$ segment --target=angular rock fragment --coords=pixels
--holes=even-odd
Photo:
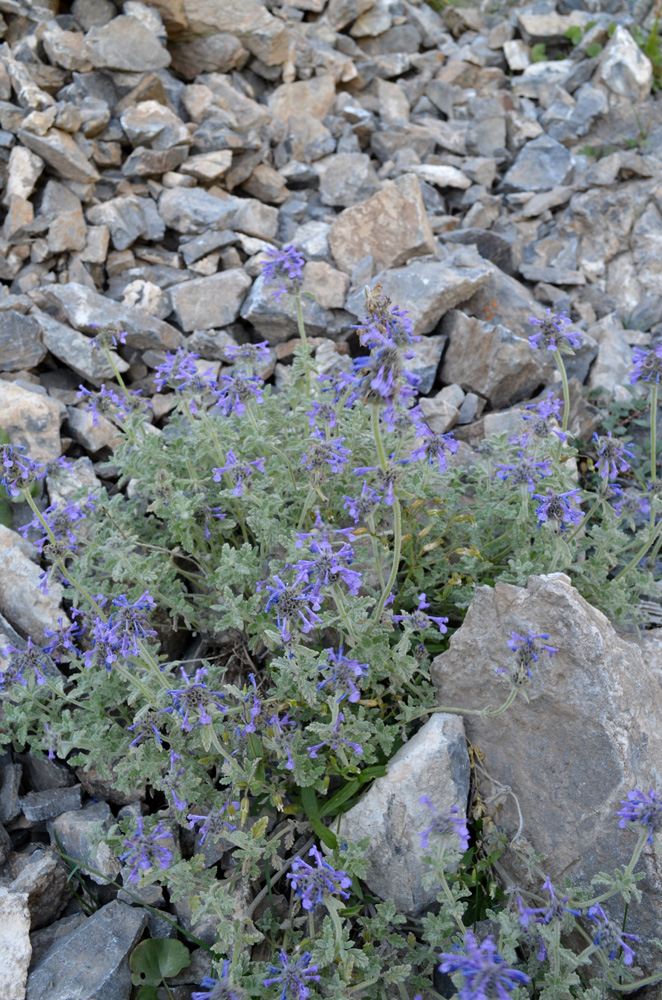
[[[30,923],[27,894],[15,892],[0,886],[0,953],[3,957],[0,967],[0,996],[13,1000],[24,997],[32,950],[29,937]]]
[[[22,143],[45,161],[63,178],[74,181],[87,182],[97,182],[100,176],[98,172],[69,134],[57,128],[51,128],[42,137],[21,127],[18,132],[18,137]]]
[[[68,872],[62,861],[49,850],[37,850],[30,857],[12,884],[12,889],[17,892],[26,893],[28,897],[28,904],[32,931],[44,926],[55,920],[66,905],[72,895],[68,880]]]
[[[171,295],[173,310],[178,322],[184,331],[203,330],[227,326],[235,321],[239,314],[240,308],[251,282],[247,274],[241,268],[236,268],[206,277],[183,283],[172,290]]]
[[[32,637],[36,645],[42,645],[45,628],[58,629],[58,618],[65,623],[66,628],[69,624],[69,620],[60,607],[63,594],[62,586],[54,581],[49,582],[49,592],[45,595],[40,589],[42,570],[18,548],[10,548],[0,553],[0,613],[23,635]],[[38,796],[44,793],[31,793]]]
[[[63,812],[80,808],[81,802],[81,785],[75,785],[70,787],[30,792],[20,799],[21,809],[26,819],[36,823],[53,818]]]
[[[64,407],[58,401],[23,388],[13,383],[0,381],[0,426],[9,434],[12,445],[24,445],[30,458],[38,462],[49,462],[61,457],[61,448],[59,426],[64,416]]]
[[[623,25],[617,24],[612,36],[602,54],[597,75],[598,80],[602,81],[613,93],[632,103],[637,103],[649,96],[653,80],[653,70],[650,60],[641,50],[631,34]]]
[[[570,153],[562,144],[547,136],[543,135],[523,145],[515,162],[505,175],[502,182],[503,190],[507,192],[516,191],[545,191],[556,186],[567,184],[572,178],[574,170]]]
[[[142,72],[164,68],[170,64],[170,55],[153,32],[137,17],[122,15],[113,19],[101,27],[92,27],[85,36],[85,47],[88,57],[95,68],[117,70],[132,72]]]
[[[14,310],[0,311],[0,371],[18,371],[22,369],[35,367],[42,361],[46,354],[46,348],[43,343],[39,326],[32,317],[25,316]]]

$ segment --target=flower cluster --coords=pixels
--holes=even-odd
[[[634,453],[627,445],[618,443],[612,439],[612,433],[610,430],[606,437],[593,433],[593,439],[598,445],[598,460],[596,467],[603,480],[616,479],[619,473],[625,473],[631,468],[630,464],[626,461],[625,456],[634,459]]]
[[[236,457],[234,452],[231,448],[227,453],[227,461],[223,467],[216,467],[212,469],[214,482],[222,482],[223,472],[229,475],[233,482],[232,494],[240,497],[249,486],[254,471],[265,472],[265,464],[266,460],[264,457],[242,464]]]
[[[292,887],[300,898],[303,909],[311,911],[320,903],[324,903],[324,898],[327,894],[338,895],[345,899],[349,898],[349,894],[345,890],[351,886],[351,878],[343,871],[336,871],[322,856],[318,848],[313,845],[308,854],[316,860],[316,867],[312,866],[299,857],[295,858],[292,864],[292,872],[285,875]]]
[[[197,669],[192,680],[182,666],[180,672],[185,684],[185,688],[171,689],[167,691],[173,700],[173,705],[163,711],[171,713],[175,712],[182,718],[181,727],[182,731],[189,732],[193,730],[194,726],[207,725],[214,721],[210,710],[213,706],[219,712],[225,712],[224,696],[222,692],[209,690],[203,678],[209,674],[207,668],[203,667]]]
[[[305,1000],[310,994],[310,989],[303,980],[319,982],[321,977],[317,973],[318,965],[310,965],[311,956],[310,952],[305,952],[296,961],[281,948],[279,954],[280,968],[273,966],[268,966],[267,971],[276,974],[269,978],[263,980],[263,985],[268,986],[276,984],[283,987],[280,1000]]]
[[[625,939],[636,941],[640,940],[638,935],[624,933],[619,926],[608,918],[599,904],[595,904],[586,911],[590,919],[597,924],[594,939],[594,943],[599,949],[607,954],[608,958],[613,959],[617,957],[617,952],[622,949],[624,965],[632,965],[635,953]]]
[[[531,347],[535,349],[542,348],[552,351],[568,349],[568,346],[575,347],[580,345],[581,339],[578,332],[567,330],[567,327],[571,325],[571,321],[564,311],[554,315],[548,307],[546,318],[542,320],[532,317],[528,318],[530,323],[541,327],[536,333],[530,335],[528,339]]]
[[[533,456],[526,455],[523,451],[519,451],[519,460],[518,464],[508,464],[502,463],[497,466],[496,477],[504,481],[511,479],[514,485],[527,484],[528,491],[532,492],[538,482],[545,477],[552,475],[551,463],[547,461],[538,462],[534,461]]]
[[[461,1000],[506,1000],[508,995],[516,986],[525,984],[530,981],[528,976],[519,970],[507,968],[504,957],[498,954],[496,945],[491,936],[486,937],[480,944],[471,930],[466,930],[463,946],[455,945],[453,952],[439,954],[442,963],[439,967],[440,971],[446,973],[460,972],[464,978],[465,982],[458,995]]]
[[[369,670],[369,665],[346,657],[341,646],[336,653],[332,648],[324,650],[324,654],[328,660],[327,664],[319,663],[320,670],[327,671],[332,671],[330,676],[319,682],[317,686],[318,690],[322,689],[328,684],[332,684],[336,690],[342,692],[337,699],[339,703],[347,697],[350,703],[357,703],[360,698],[360,689],[356,686],[355,681],[366,675]]]
[[[392,616],[392,621],[398,623],[405,623],[405,626],[415,631],[424,631],[430,628],[433,622],[442,634],[447,632],[446,624],[449,617],[433,616],[426,615],[425,610],[431,606],[426,600],[426,594],[422,592],[419,596],[419,603],[416,609],[408,614]]]
[[[172,840],[172,834],[164,828],[161,822],[149,833],[145,832],[143,817],[137,817],[137,830],[131,838],[125,839],[125,846],[130,849],[120,856],[120,860],[133,866],[129,879],[132,883],[139,880],[141,870],[147,870],[155,865],[162,869],[169,868],[174,857],[171,850],[158,843],[159,840]]]
[[[262,274],[266,285],[275,281],[278,282],[276,289],[272,293],[278,303],[285,294],[297,294],[300,290],[303,279],[304,258],[296,246],[289,244],[279,250],[270,246],[265,252],[266,261],[262,264]]]
[[[195,992],[191,994],[191,1000],[245,1000],[246,994],[244,990],[232,984],[229,979],[228,972],[230,964],[229,960],[225,960],[223,966],[220,979],[209,977],[204,977],[200,985],[204,988],[204,992]]]
[[[332,729],[332,734],[329,739],[307,748],[310,759],[316,759],[320,750],[327,745],[332,750],[337,750],[341,744],[348,746],[358,755],[363,754],[363,749],[360,744],[351,741],[336,735],[339,731],[340,723],[344,721],[344,713],[339,712],[338,717]]]
[[[547,495],[532,494],[534,498],[541,501],[535,513],[538,519],[538,528],[545,522],[553,523],[556,530],[566,531],[566,523],[577,524],[581,522],[584,513],[571,505],[581,491],[577,488],[564,493],[559,493],[548,489]]]
[[[649,832],[647,840],[649,844],[653,844],[653,835],[662,825],[662,798],[652,789],[647,795],[637,788],[633,791],[628,792],[627,799],[621,801],[622,809],[617,812],[620,828],[626,828],[629,823],[636,823],[648,828]]]
[[[458,805],[453,805],[448,813],[438,813],[428,796],[421,796],[418,801],[422,805],[427,805],[433,813],[433,821],[425,830],[419,833],[422,848],[427,849],[430,835],[434,833],[443,836],[454,835],[458,836],[460,848],[464,852],[469,848],[469,833],[466,822],[466,818],[459,815]]]
[[[639,380],[649,382],[653,381],[658,386],[662,372],[662,344],[658,343],[647,351],[636,347],[633,350],[633,360],[634,367],[629,377],[630,384],[634,385]]]

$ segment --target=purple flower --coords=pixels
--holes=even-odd
[[[338,473],[348,461],[352,452],[342,446],[345,438],[336,439],[332,438],[327,439],[325,433],[318,430],[310,435],[310,440],[314,442],[307,452],[303,453],[300,464],[312,472],[314,477],[318,479],[325,470],[325,465],[328,465],[333,473]]]
[[[229,960],[224,960],[223,969],[221,975],[221,979],[216,979],[209,977],[203,978],[201,985],[207,992],[195,992],[191,994],[191,1000],[245,1000],[246,994],[244,990],[231,984],[228,979],[228,969],[230,965]]]
[[[315,402],[313,402],[311,410],[306,412],[309,419],[309,425],[317,431],[321,440],[324,440],[326,428],[331,429],[337,427],[337,418],[335,408],[332,404]],[[324,427],[320,428],[318,421],[322,423]]]
[[[610,430],[606,437],[593,434],[593,439],[599,445],[598,452],[599,460],[596,464],[597,469],[604,480],[617,478],[619,470],[622,474],[628,471],[631,466],[625,459],[625,454],[634,459],[634,453],[624,444],[618,444],[613,438]]]
[[[431,623],[435,623],[438,627],[441,633],[447,632],[446,624],[448,621],[448,617],[429,616],[424,611],[431,606],[426,600],[426,595],[424,592],[419,595],[419,603],[417,608],[413,612],[403,615],[393,615],[391,619],[395,622],[405,622],[407,626],[416,631],[423,631],[431,627]]]
[[[243,730],[244,735],[256,731],[255,719],[261,714],[261,703],[257,696],[257,687],[254,674],[250,672],[249,679],[253,690],[248,693],[244,698],[244,703],[248,702],[249,698],[253,700],[249,712],[251,718]],[[236,731],[239,733],[239,726]]]
[[[466,851],[469,846],[469,833],[465,818],[455,814],[459,811],[457,805],[452,806],[448,814],[439,814],[428,796],[421,796],[418,803],[427,805],[431,810],[434,817],[432,823],[423,831],[419,833],[422,849],[427,849],[430,834],[434,832],[443,836],[454,834],[458,835],[461,851]]]
[[[343,891],[351,886],[351,878],[343,871],[336,871],[322,856],[318,848],[314,845],[309,852],[309,856],[314,857],[316,861],[316,867],[312,866],[299,857],[295,858],[292,864],[292,872],[285,875],[292,887],[301,899],[303,910],[312,911],[318,904],[323,902],[326,894],[340,895],[344,899],[349,898],[349,893]]]
[[[335,552],[328,537],[328,531],[323,529],[320,539],[313,537],[310,544],[310,551],[317,558],[309,559],[301,559],[290,568],[296,570],[295,584],[310,583],[313,588],[309,592],[318,596],[321,586],[332,586],[341,580],[345,584],[350,594],[357,595],[362,581],[360,573],[349,568],[354,559],[354,549],[346,540]]]
[[[344,656],[342,645],[336,653],[331,647],[324,651],[329,663],[319,665],[320,670],[332,670],[331,675],[318,683],[317,687],[319,691],[331,682],[336,691],[346,688],[337,699],[339,703],[349,695],[348,701],[352,703],[358,702],[360,698],[360,692],[354,681],[366,675],[369,670],[369,665]]]
[[[216,399],[215,406],[220,407],[225,417],[234,412],[237,416],[242,416],[246,409],[247,404],[254,399],[259,403],[263,402],[264,381],[254,376],[234,375],[225,374],[220,377],[217,389],[213,392]]]
[[[415,425],[417,437],[425,439],[423,444],[414,450],[411,455],[411,461],[425,460],[426,464],[432,465],[436,462],[441,472],[445,472],[447,468],[446,452],[454,454],[458,451],[459,445],[451,434],[436,434],[425,424],[419,423]]]
[[[193,680],[189,677],[183,667],[179,668],[186,685],[184,689],[172,689],[167,692],[173,699],[173,707],[163,711],[170,712],[174,711],[182,717],[181,731],[189,732],[196,726],[209,724],[214,720],[209,709],[213,706],[220,712],[225,712],[225,706],[223,702],[224,694],[217,691],[210,691],[202,678],[208,675],[208,669],[203,667],[196,670]]]
[[[222,836],[225,830],[234,831],[237,825],[222,817],[231,808],[231,816],[240,809],[240,801],[233,801],[230,797],[218,812],[207,815],[188,814],[189,829],[193,831],[199,823],[199,845],[203,846],[207,838],[211,834],[212,840],[216,841]]]
[[[649,834],[647,840],[649,844],[653,844],[653,834],[662,824],[662,800],[656,791],[651,790],[647,795],[638,788],[627,793],[627,800],[621,800],[622,809],[615,814],[620,817],[619,822],[619,828],[626,828],[629,823],[638,823],[649,828]]]
[[[42,512],[42,517],[57,540],[61,539],[65,536],[72,547],[77,541],[77,537],[72,530],[72,526],[87,516],[87,507],[91,511],[95,510],[96,500],[91,493],[81,506],[71,502],[63,503],[61,507],[57,501],[51,505]],[[50,540],[50,536],[46,531],[43,523],[36,516],[27,524],[18,528],[19,532],[26,538],[31,530],[39,531],[42,536],[33,543],[42,552]]]
[[[317,965],[310,965],[311,954],[306,952],[295,962],[293,957],[289,957],[281,947],[279,954],[281,968],[274,966],[268,966],[266,971],[278,974],[263,980],[263,986],[269,986],[274,984],[283,985],[280,1000],[306,1000],[310,994],[310,990],[303,980],[307,979],[316,982],[320,982],[320,976],[316,975],[318,967]]]
[[[528,491],[532,492],[535,486],[542,478],[552,475],[551,465],[549,461],[535,462],[532,456],[528,456],[521,450],[519,456],[519,463],[515,465],[501,464],[497,466],[496,476],[504,481],[512,477],[514,485],[528,483]]]
[[[233,451],[229,450],[227,453],[227,462],[223,467],[213,468],[212,470],[214,474],[213,478],[215,482],[221,482],[223,473],[228,472],[235,485],[232,490],[233,496],[241,496],[248,485],[255,469],[263,474],[265,472],[265,457],[246,463],[240,463],[237,459]]]
[[[35,477],[35,473],[38,468],[24,453],[26,450],[24,446],[17,446],[9,444],[0,446],[0,484],[4,485],[10,497],[17,498],[22,490],[28,487]]]
[[[362,516],[372,513],[373,509],[381,500],[380,495],[364,481],[362,485],[362,490],[360,496],[355,498],[343,494],[344,508],[348,510],[349,515],[357,525]]]
[[[280,719],[277,714],[272,715],[267,721],[267,735],[271,741],[280,749],[284,749],[287,757],[287,763],[284,768],[289,771],[293,771],[295,766],[288,743],[292,733],[284,727],[288,726],[296,728],[297,723],[289,718],[289,713],[287,713]]]
[[[529,342],[532,348],[537,349],[543,347],[551,352],[562,348],[564,339],[570,346],[575,347],[581,344],[579,332],[566,330],[567,326],[571,325],[571,319],[563,312],[552,316],[551,310],[547,308],[547,319],[541,320],[534,317],[529,317],[529,323],[540,326],[540,330],[536,333],[529,336]]]
[[[518,970],[507,968],[503,957],[498,954],[496,945],[490,935],[479,944],[472,931],[466,930],[463,946],[453,945],[454,953],[443,953],[438,956],[443,961],[438,970],[445,973],[460,971],[466,981],[458,996],[462,1000],[507,1000],[509,994],[517,985],[529,983],[530,979],[526,974]]]
[[[23,671],[33,670],[38,685],[43,685],[46,680],[44,674],[48,672],[49,665],[45,650],[35,645],[28,635],[25,651],[9,644],[2,649],[2,655],[9,658],[9,667],[0,674],[0,691],[8,684],[17,680],[23,687],[28,683],[23,675]]]
[[[650,515],[650,501],[646,495],[638,493],[635,489],[629,488],[624,489],[616,484],[612,484],[610,499],[618,498],[614,504],[614,511],[619,517],[624,516],[630,519],[636,515],[647,517]]]
[[[145,591],[139,598],[131,604],[124,594],[112,600],[112,605],[119,609],[110,615],[107,625],[106,641],[118,648],[123,657],[132,654],[136,656],[140,655],[138,639],[158,635],[156,631],[148,627],[146,611],[155,608],[155,603],[149,592]]]
[[[375,473],[377,490],[379,500],[388,506],[392,506],[395,500],[395,488],[402,476],[402,471],[396,466],[408,464],[411,459],[405,459],[394,461],[394,453],[391,453],[385,472],[380,466],[366,467],[360,467],[353,470],[354,475],[365,475],[370,472]]]
[[[413,335],[413,326],[408,310],[403,310],[396,306],[391,306],[391,299],[382,292],[381,286],[376,286],[367,294],[366,303],[366,314],[362,323],[355,327],[362,345],[372,348],[382,348],[389,343],[397,346],[401,346],[419,341],[421,337]]]
[[[553,921],[562,921],[564,913],[569,913],[575,916],[581,916],[581,911],[569,908],[564,905],[569,899],[566,895],[561,902],[556,898],[553,887],[548,877],[541,888],[549,892],[551,898],[548,906],[539,908],[524,907],[520,896],[518,899],[518,904],[520,911],[520,924],[527,929],[532,918],[535,923],[549,924]]]
[[[266,259],[262,266],[262,273],[266,284],[270,284],[274,281],[279,281],[278,287],[272,293],[278,303],[284,294],[298,294],[303,280],[303,270],[305,261],[300,251],[294,245],[288,244],[280,250],[271,247],[265,251]]]
[[[186,389],[191,389],[197,391],[204,391],[216,384],[211,366],[202,373],[196,362],[201,356],[197,353],[189,352],[183,347],[179,347],[175,353],[167,352],[165,362],[155,368],[153,380],[155,386],[160,393],[167,386],[180,392]]]
[[[536,515],[538,519],[538,529],[544,521],[557,521],[557,529],[565,531],[565,523],[577,524],[581,522],[584,515],[581,510],[571,507],[571,501],[574,501],[581,489],[577,488],[562,494],[548,490],[547,496],[532,494],[534,498],[542,501],[536,510]]]
[[[287,586],[280,577],[275,575],[273,579],[276,586],[267,586],[270,596],[264,609],[267,613],[275,603],[277,607],[277,621],[284,644],[292,641],[294,628],[299,627],[303,633],[309,633],[316,625],[321,624],[321,619],[315,612],[321,607],[321,599],[309,587],[302,591],[293,586]]]
[[[94,336],[90,342],[93,349],[105,349],[109,350],[113,347],[117,347],[118,343],[125,344],[126,342],[127,332],[118,330],[117,328],[110,324],[102,326],[96,323],[89,324],[91,329],[98,329],[99,333]]]
[[[263,341],[256,344],[230,345],[225,345],[224,350],[225,357],[229,361],[235,362],[239,360],[243,360],[253,365],[269,363],[271,356],[271,350],[267,341]]]
[[[129,745],[131,747],[139,745],[141,741],[149,738],[153,735],[161,746],[163,741],[157,725],[161,713],[149,708],[140,719],[136,720],[133,725],[127,727],[127,731],[131,731],[136,733],[136,735]]]
[[[636,954],[624,939],[636,941],[640,940],[639,936],[623,933],[619,926],[609,920],[599,904],[596,904],[588,909],[588,917],[598,925],[593,940],[595,945],[607,954],[610,959],[617,957],[617,950],[622,949],[624,953],[623,960],[626,965],[631,965]]]
[[[529,677],[531,677],[530,669],[530,664],[534,662],[538,662],[539,655],[544,650],[548,652],[551,660],[553,656],[553,653],[559,650],[544,643],[538,643],[537,640],[550,638],[550,634],[536,634],[531,630],[529,630],[528,636],[522,636],[513,631],[510,633],[511,638],[508,642],[509,648],[517,653],[517,657],[522,666],[526,667]]]
[[[44,651],[54,658],[57,663],[60,663],[63,655],[66,654],[72,657],[80,656],[80,650],[73,644],[73,637],[82,634],[83,630],[77,622],[74,622],[65,628],[62,616],[58,620],[59,629],[53,630],[48,628],[44,629],[44,637],[51,637],[49,641],[44,648]]]
[[[307,747],[310,759],[316,759],[321,748],[325,746],[329,746],[331,750],[337,750],[340,745],[344,744],[348,746],[358,755],[363,754],[363,748],[358,744],[346,739],[337,736],[313,746]],[[336,734],[339,729],[340,723],[344,721],[344,714],[340,712],[331,732]]]
[[[161,790],[171,794],[176,808],[183,811],[188,808],[187,803],[180,798],[175,786],[179,777],[184,774],[185,768],[182,767],[175,771],[175,762],[183,760],[181,755],[172,750],[170,752],[170,771],[162,779],[160,783]]]
[[[662,342],[647,350],[635,347],[633,350],[633,355],[632,359],[634,368],[629,377],[630,384],[634,384],[640,379],[648,382],[653,381],[658,385],[662,374]]]
[[[98,390],[93,392],[80,385],[76,398],[88,400],[84,411],[92,413],[93,426],[98,426],[100,415],[116,421],[121,421],[127,418],[131,412],[131,407],[125,397],[119,395],[111,389],[107,389],[103,383]]]
[[[173,858],[172,852],[157,842],[163,839],[172,839],[172,835],[163,826],[160,822],[151,833],[144,833],[143,817],[137,817],[137,829],[132,838],[125,839],[125,845],[131,849],[120,856],[120,860],[134,866],[129,878],[130,882],[138,882],[140,870],[146,870],[157,864],[161,870],[169,868]]]
[[[535,414],[523,414],[523,420],[532,421],[532,430],[521,437],[519,444],[524,445],[528,444],[532,436],[541,439],[546,439],[553,432],[562,442],[567,441],[567,435],[557,427],[553,426],[559,419],[563,405],[562,401],[554,397],[553,392],[549,392],[543,400],[536,404],[528,404],[524,409],[535,410]],[[515,443],[518,439],[513,439],[510,443]]]

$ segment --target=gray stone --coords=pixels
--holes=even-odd
[[[57,918],[73,894],[68,881],[68,871],[62,862],[49,850],[37,850],[32,854],[12,884],[12,890],[28,894],[28,905],[31,921],[31,929],[35,930],[48,924]]]
[[[10,548],[0,554],[0,612],[21,634],[32,636],[37,645],[41,644],[45,628],[58,629],[58,618],[65,623],[66,628],[69,624],[69,620],[60,607],[63,593],[61,585],[55,581],[49,582],[49,594],[43,594],[39,587],[41,580],[41,569],[17,548]],[[34,795],[44,795],[49,793],[30,793]]]
[[[86,183],[99,181],[99,173],[69,134],[59,129],[51,128],[42,137],[25,129],[19,129],[18,136],[23,145],[27,147],[39,156],[62,177],[69,180]]]
[[[316,167],[320,175],[320,196],[323,203],[330,206],[346,208],[365,200],[375,194],[379,188],[379,183],[370,159],[367,155],[359,153],[339,153],[318,161]]]
[[[567,184],[572,178],[574,169],[570,152],[560,143],[548,136],[544,135],[525,144],[520,151],[515,161],[503,178],[502,187],[505,192],[524,191],[545,191],[556,186]]]
[[[407,370],[413,372],[420,380],[418,388],[419,394],[423,396],[430,392],[434,384],[442,355],[448,339],[441,335],[430,335],[421,338],[418,342],[409,345],[409,349],[414,355],[413,359],[408,360],[406,366]]]
[[[114,4],[109,0],[74,0],[71,11],[77,22],[85,32],[91,28],[97,26],[102,26],[106,24],[115,17],[117,12]]]
[[[159,220],[154,203],[149,199],[129,195],[111,199],[101,204],[87,208],[86,215],[88,221],[98,226],[107,226],[115,249],[120,251],[129,248],[139,237],[144,236],[157,240],[161,238],[165,231],[165,224]],[[154,220],[158,228],[154,230]]]
[[[25,990],[32,950],[29,937],[30,923],[27,894],[15,892],[0,886],[0,952],[2,959],[0,966],[0,996],[9,1000],[20,1000],[25,997]]]
[[[75,781],[73,774],[65,764],[57,760],[52,760],[47,757],[40,758],[29,754],[18,755],[21,762],[27,770],[30,784],[35,791],[43,791],[48,789],[63,788],[73,785]]]
[[[470,769],[462,718],[441,713],[435,715],[388,761],[388,775],[375,780],[368,791],[353,808],[341,816],[338,835],[354,841],[370,837],[370,863],[365,880],[371,891],[384,898],[393,898],[397,909],[415,915],[429,909],[439,891],[439,885],[424,889],[421,881],[428,868],[423,859],[427,852],[422,846],[418,832],[431,824],[433,814],[428,806],[419,802],[421,795],[427,795],[438,813],[446,813],[457,805],[459,818],[466,815],[470,776]],[[455,835],[448,839],[449,852],[455,856],[448,867],[452,870],[462,856]]]
[[[46,789],[42,791],[33,791],[28,793],[20,799],[20,805],[25,818],[31,822],[41,822],[45,820],[54,818],[64,812],[81,808],[81,794],[82,790],[80,785],[75,785],[70,787]]]
[[[653,69],[650,61],[642,52],[629,31],[622,25],[618,24],[602,54],[596,76],[615,94],[629,102],[636,103],[645,99],[650,93],[653,80]]]
[[[407,309],[415,335],[427,334],[434,330],[442,316],[449,310],[468,298],[490,279],[489,267],[455,267],[435,258],[413,259],[406,267],[382,271],[366,284],[373,289],[378,283],[396,306]],[[344,307],[361,319],[364,313],[364,293],[362,287],[349,295]]]
[[[14,310],[0,311],[0,371],[18,371],[22,369],[35,367],[42,361],[46,354],[46,349],[42,341],[39,327],[33,318],[24,315]]]
[[[469,316],[459,310],[451,310],[443,319],[441,332],[450,338],[442,366],[441,377],[445,383],[458,383],[466,390],[473,391],[489,400],[494,408],[502,408],[527,397],[541,384],[549,380],[553,370],[553,360],[546,351],[532,351],[526,333],[517,333],[499,324],[495,325]]]
[[[44,162],[42,158],[31,152],[23,146],[16,146],[10,152],[7,167],[7,180],[2,199],[3,205],[8,205],[12,197],[18,197],[26,199],[30,198],[44,167]]]
[[[214,251],[236,242],[236,234],[231,230],[208,230],[197,237],[184,243],[180,243],[180,251],[187,265],[194,263]]]
[[[241,318],[252,324],[258,334],[272,344],[281,343],[298,334],[296,308],[290,296],[283,296],[278,303],[273,295],[274,285],[266,285],[263,276],[259,275],[254,282],[240,312]],[[302,299],[303,316],[307,331],[312,336],[330,336],[341,333],[344,327],[343,321],[346,317],[346,313],[333,313],[307,297]]]
[[[154,150],[166,150],[181,144],[188,146],[190,142],[190,135],[181,119],[171,110],[155,100],[145,100],[124,110],[120,116],[120,122],[133,148],[144,146]]]
[[[7,858],[12,849],[12,845],[11,840],[3,824],[0,822],[0,865],[4,865]]]
[[[99,836],[103,837],[115,821],[107,802],[89,802],[80,810],[64,812],[56,818],[47,822],[47,827],[53,847],[57,847],[56,833],[63,853],[77,861],[88,863],[102,874],[100,875],[90,874],[90,878],[98,884],[103,885],[110,879],[115,879],[121,868],[121,864],[112,851]]]
[[[22,773],[22,765],[9,762],[0,767],[0,822],[7,823],[14,819],[20,814],[19,791]]]
[[[68,430],[73,440],[80,444],[91,454],[95,454],[103,448],[108,448],[112,451],[121,443],[122,437],[117,427],[101,413],[95,418],[92,412],[70,405],[67,409],[67,418]]]
[[[29,975],[27,986],[27,1000],[94,1000],[101,997],[105,1000],[127,1000],[131,987],[131,976],[128,957],[142,935],[146,922],[145,912],[115,900],[94,913],[83,923],[55,945]]]
[[[434,434],[444,434],[452,429],[458,421],[460,412],[459,406],[464,394],[460,387],[461,399],[455,398],[455,391],[448,393],[446,389],[455,389],[449,386],[444,388],[433,397],[422,398],[419,404],[425,423]],[[424,444],[421,439],[420,444]]]
[[[251,284],[250,279],[242,269],[236,268],[183,283],[172,290],[171,295],[173,310],[178,322],[185,332],[228,326],[238,318],[241,305]]]
[[[163,150],[140,147],[135,149],[125,161],[122,166],[122,173],[128,177],[152,177],[176,170],[186,159],[188,155],[188,146],[180,145]]]
[[[322,221],[309,221],[301,225],[295,230],[292,241],[300,250],[307,261],[318,261],[331,262],[331,255],[329,243],[330,224]]]
[[[477,228],[462,228],[443,234],[440,238],[446,244],[475,245],[480,256],[486,260],[490,261],[507,274],[512,274],[513,269],[511,244],[502,236],[497,233]]]
[[[59,322],[46,313],[34,312],[34,318],[38,325],[45,345],[52,354],[67,365],[74,372],[97,386],[114,377],[113,369],[109,363],[104,352],[91,347],[91,338],[85,336],[68,326]],[[130,365],[112,350],[111,356],[117,369],[121,373],[127,371]]]
[[[222,199],[201,189],[188,189],[179,187],[164,191],[159,200],[159,214],[168,227],[184,234],[192,234],[201,233],[208,228],[221,229],[231,229],[239,206],[239,199],[230,196],[226,199]]]
[[[158,318],[165,319],[172,311],[171,294],[152,282],[140,279],[136,279],[125,287],[122,298],[123,304],[141,309]]]
[[[170,55],[152,31],[140,20],[132,16],[119,16],[102,26],[92,27],[85,36],[86,50],[89,59],[96,68],[127,71],[141,73],[166,67],[170,65]]]
[[[256,199],[250,198],[239,199],[232,224],[234,229],[241,233],[267,241],[271,240],[276,236],[279,216],[277,207],[263,204]]]
[[[182,336],[175,328],[139,309],[122,305],[80,284],[71,282],[66,285],[49,286],[45,294],[52,303],[62,309],[72,326],[91,334],[95,334],[99,326],[111,324],[127,333],[126,343],[134,348],[145,349],[152,348],[170,350],[176,349],[182,341]]]
[[[227,73],[233,70],[242,68],[249,57],[248,52],[234,35],[221,32],[172,46],[172,68],[186,80],[192,80],[201,73]]]
[[[69,934],[87,919],[85,913],[77,913],[70,916],[63,917],[36,931],[31,932],[30,937],[32,948],[32,966],[36,967],[54,944],[62,938]]]
[[[526,699],[517,697],[506,713],[492,717],[466,716],[466,737],[481,749],[489,778],[477,774],[478,792],[489,802],[502,785],[496,822],[510,839],[519,831],[535,851],[544,854],[544,871],[557,886],[565,879],[588,888],[592,877],[627,866],[633,851],[632,837],[619,829],[615,814],[630,790],[658,788],[662,771],[662,749],[659,682],[650,666],[660,658],[652,649],[645,656],[636,644],[619,637],[605,616],[582,598],[564,573],[529,577],[525,588],[503,583],[478,588],[460,629],[452,637],[449,650],[434,659],[430,672],[441,703],[479,710],[506,700],[511,690],[508,675],[517,671],[517,660],[506,643],[510,632],[549,634],[549,644],[557,648],[552,659],[541,655],[525,688]],[[637,867],[647,877],[638,884],[647,903],[629,906],[628,932],[641,935],[636,960],[646,976],[659,967],[659,953],[646,942],[660,934],[662,919],[659,852],[653,847],[644,851]],[[514,852],[507,848],[498,863],[518,885],[539,893],[540,880],[532,879]],[[622,921],[622,902],[618,896],[601,904],[610,917]]]

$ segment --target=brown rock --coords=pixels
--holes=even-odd
[[[247,49],[269,66],[282,64],[288,56],[289,48],[289,39],[284,22],[272,15],[260,0],[182,0],[189,30],[192,34],[206,35],[222,32],[230,33],[242,39]]]
[[[344,210],[335,221],[329,234],[329,243],[336,265],[349,274],[362,258],[369,254],[374,258],[376,268],[380,270],[406,263],[411,257],[436,253],[436,242],[425,212],[418,178],[410,174],[405,174],[394,182],[387,182],[381,191],[365,202]]]
[[[152,31],[137,17],[122,15],[112,19],[109,23],[101,27],[94,27],[89,30],[85,37],[87,55],[95,68],[135,72],[145,72],[167,67],[170,63],[170,55]]]
[[[253,171],[248,180],[243,183],[243,190],[248,194],[261,201],[282,204],[289,196],[289,191],[281,174],[268,164],[260,163]]]
[[[12,884],[12,890],[27,893],[31,929],[35,930],[50,923],[58,917],[72,895],[68,881],[66,868],[50,850],[38,850],[31,855],[27,863]]]
[[[83,182],[95,182],[99,180],[99,174],[69,134],[56,128],[52,128],[43,136],[39,136],[25,129],[19,129],[18,136],[22,143],[45,160],[58,174],[66,179]]]
[[[309,114],[321,120],[330,111],[335,99],[336,93],[335,78],[330,74],[324,74],[307,80],[284,84],[276,88],[269,100],[269,106],[274,120],[285,124],[292,115]]]
[[[241,69],[249,57],[249,53],[233,34],[218,33],[179,44],[174,44],[171,49],[173,69],[187,80],[192,80],[201,73],[212,72],[227,73],[234,69]]]
[[[302,291],[312,293],[320,306],[325,309],[339,309],[343,308],[349,284],[349,277],[343,272],[335,269],[325,262],[319,261],[308,261],[304,267]]]
[[[0,425],[9,435],[12,444],[25,446],[30,457],[37,462],[50,462],[61,456],[61,449],[59,427],[65,413],[63,405],[51,398],[4,381],[0,381]]]

